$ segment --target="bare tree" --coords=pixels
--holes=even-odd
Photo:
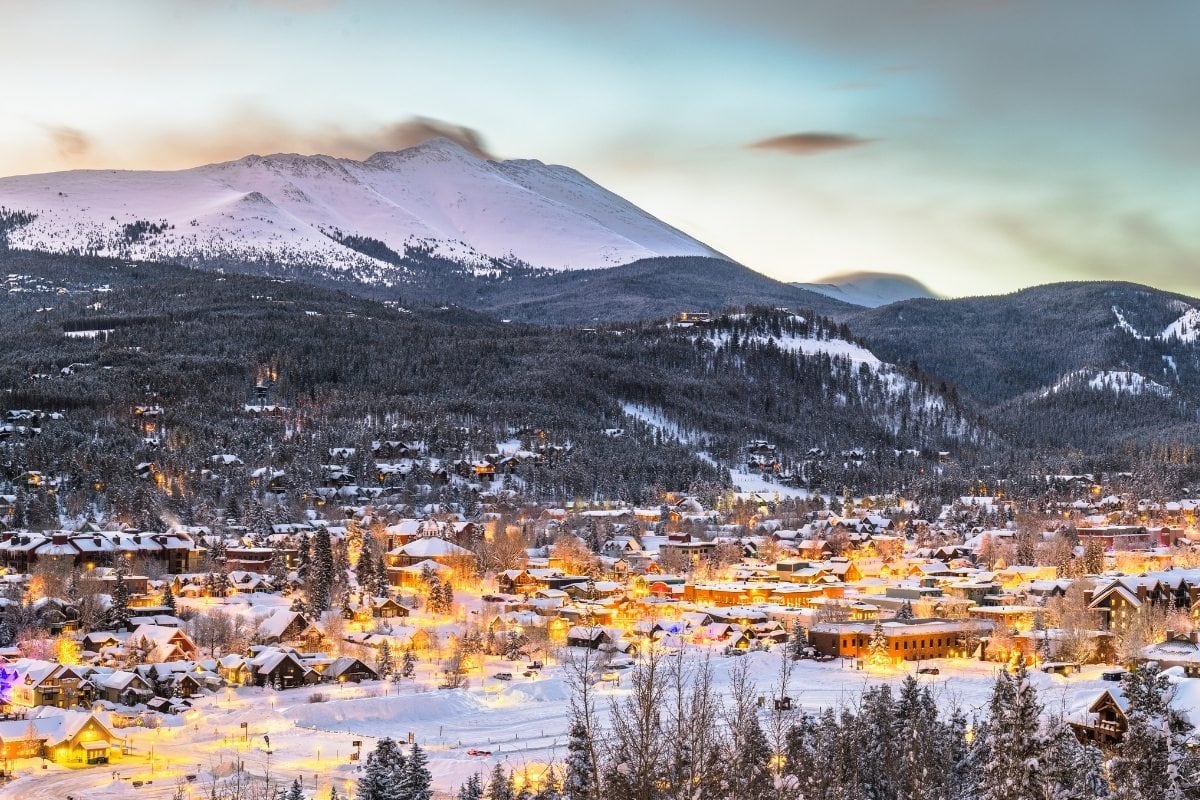
[[[631,676],[631,693],[621,701],[612,701],[611,726],[608,761],[619,766],[606,776],[604,797],[608,800],[646,800],[658,796],[658,783],[667,761],[671,744],[663,733],[661,717],[667,685],[667,671],[664,667],[662,652],[652,645]]]

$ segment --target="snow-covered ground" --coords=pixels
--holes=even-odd
[[[1052,386],[1041,391],[1040,395],[1044,397],[1067,390],[1084,386],[1094,391],[1136,396],[1150,394],[1166,397],[1171,396],[1172,390],[1168,387],[1152,380],[1139,373],[1126,370],[1089,370],[1085,369],[1073,372],[1063,377]]]
[[[397,269],[351,250],[329,237],[336,233],[374,238],[401,254],[407,246],[418,246],[458,262],[489,270],[488,257],[515,259],[536,267],[559,269],[610,267],[653,256],[676,255],[719,256],[714,251],[569,168],[529,160],[491,161],[475,156],[447,139],[433,139],[410,149],[376,154],[364,161],[292,154],[250,156],[236,161],[171,172],[92,170],[0,178],[0,206],[37,213],[35,221],[9,233],[12,246],[57,252],[80,251],[145,259],[236,257],[254,259],[268,255],[285,263],[307,263],[384,280]],[[168,224],[166,231],[127,236],[125,226],[139,222]]]
[[[171,797],[186,774],[199,776],[189,787],[197,800],[213,774],[226,775],[237,758],[252,775],[269,774],[286,782],[300,776],[311,793],[315,779],[322,799],[332,781],[343,795],[349,794],[356,776],[352,742],[361,740],[365,754],[382,735],[404,740],[410,733],[428,752],[436,790],[451,793],[474,772],[486,773],[499,760],[509,769],[536,771],[564,757],[569,693],[564,665],[550,663],[539,678],[524,678],[514,664],[489,658],[482,677],[473,674],[469,689],[435,690],[436,664],[421,663],[418,679],[395,686],[381,683],[324,686],[278,692],[261,689],[226,690],[198,702],[194,710],[157,730],[125,729],[136,754],[111,767],[67,769],[51,765],[45,772],[33,759],[17,762],[17,779],[0,788],[0,798],[62,800],[69,795],[90,800]],[[788,693],[806,711],[855,703],[865,687],[883,682],[898,685],[916,666],[880,673],[857,671],[833,662],[796,661]],[[941,668],[940,676],[920,675],[919,680],[933,685],[936,698],[945,710],[956,704],[970,716],[984,712],[997,666],[988,662],[942,661],[921,663]],[[1100,666],[1070,678],[1034,673],[1032,677],[1048,715],[1076,710],[1107,685],[1099,679]],[[717,689],[727,691],[731,666],[746,662],[760,694],[768,695],[776,683],[781,653],[753,652],[739,658],[710,654]],[[628,694],[628,677],[619,684],[598,686],[603,711]],[[511,683],[489,677],[502,669],[517,674]],[[491,756],[468,756],[471,748],[491,751]],[[135,790],[134,779],[154,782]],[[311,703],[315,691],[329,698]],[[689,651],[692,660],[709,651]],[[263,735],[270,737],[270,755]]]
[[[1168,325],[1164,330],[1157,334],[1144,334],[1132,325],[1118,306],[1112,306],[1112,310],[1117,320],[1115,327],[1124,331],[1135,339],[1143,341],[1159,341],[1163,342],[1174,341],[1187,344],[1200,342],[1200,310],[1180,301],[1173,302],[1176,311],[1181,312],[1181,316]]]

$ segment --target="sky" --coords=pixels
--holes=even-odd
[[[440,2],[341,0],[43,0],[0,0],[0,176],[78,168],[179,168],[256,153],[303,152],[360,158],[447,130],[495,156],[567,164],[752,269],[789,282],[855,270],[907,274],[948,296],[986,294],[1062,280],[1122,279],[1200,296],[1200,4],[1194,0],[1034,0],[831,0],[640,0],[447,0]]]

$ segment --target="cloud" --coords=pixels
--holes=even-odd
[[[119,143],[99,134],[93,137],[71,128],[54,129],[55,140],[63,157],[76,166],[100,168],[174,169],[238,159],[248,155],[265,155],[280,153],[320,154],[363,161],[376,152],[401,150],[438,137],[451,140],[478,157],[495,160],[480,133],[468,127],[426,117],[414,117],[383,124],[348,125],[339,123],[298,124],[247,105],[233,108],[207,125],[183,129],[167,128],[140,131],[137,136],[123,136]]]
[[[487,151],[482,137],[478,132],[470,128],[428,118],[418,117],[387,126],[373,139],[380,147],[376,149],[399,150],[414,146],[433,138],[445,138],[455,142],[478,157],[495,160],[495,156]]]
[[[92,148],[92,142],[90,137],[80,129],[68,126],[58,125],[46,125],[45,128],[60,156],[64,161],[73,162],[88,155]]]
[[[809,156],[835,150],[857,147],[869,144],[875,140],[846,134],[823,132],[802,132],[773,137],[761,140],[747,146],[751,149],[778,151],[798,156]]]

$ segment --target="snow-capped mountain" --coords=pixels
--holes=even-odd
[[[854,272],[824,278],[817,282],[795,284],[798,286],[853,305],[874,308],[905,300],[924,298],[936,298],[935,294],[922,283],[908,276],[873,272]]]
[[[241,261],[306,265],[334,273],[349,271],[360,281],[389,284],[398,281],[397,267],[340,243],[374,240],[401,256],[409,249],[434,254],[477,269],[491,271],[510,263],[555,270],[606,268],[656,256],[721,256],[711,249],[567,167],[530,160],[492,161],[477,157],[447,139],[432,139],[408,150],[378,153],[362,162],[319,155],[248,156],[239,160],[176,171],[74,171],[0,178],[0,207],[34,213],[35,220],[8,232],[9,246],[21,249],[98,254],[150,260]]]

